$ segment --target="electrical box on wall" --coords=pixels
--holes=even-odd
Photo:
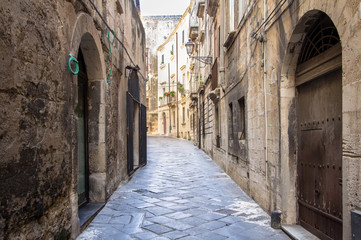
[[[351,211],[351,226],[352,236],[352,240],[356,240],[361,239],[361,212],[356,210],[352,210],[354,211]]]

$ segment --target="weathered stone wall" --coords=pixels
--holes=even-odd
[[[289,224],[295,224],[298,218],[297,205],[297,164],[296,153],[297,149],[295,103],[296,90],[295,85],[295,73],[298,56],[303,39],[306,30],[301,26],[317,11],[325,13],[335,25],[341,40],[342,50],[342,114],[343,126],[342,130],[343,142],[342,179],[343,193],[343,239],[350,239],[350,210],[360,210],[360,176],[361,172],[360,145],[360,132],[359,125],[361,120],[357,117],[360,111],[357,103],[360,101],[359,86],[360,74],[358,70],[360,62],[360,53],[361,49],[357,41],[361,34],[361,24],[359,8],[359,1],[320,1],[307,0],[303,1],[287,1],[266,26],[266,31],[261,30],[263,37],[258,33],[255,37],[251,37],[253,32],[262,24],[264,11],[269,15],[276,5],[271,1],[267,1],[267,9],[264,9],[263,1],[249,3],[243,19],[237,23],[235,38],[225,52],[225,80],[219,105],[222,137],[219,149],[213,145],[211,149],[206,143],[202,147],[208,154],[212,154],[215,161],[252,197],[267,211],[283,210],[283,222]],[[229,103],[236,103],[243,95],[245,99],[246,119],[246,140],[238,143],[244,146],[243,150],[231,147],[234,143],[230,143],[230,115]],[[206,87],[205,96],[209,92]],[[205,98],[201,102],[206,102]]]
[[[75,1],[1,1],[0,6],[0,54],[0,79],[0,108],[1,114],[0,137],[1,154],[0,167],[0,239],[49,239],[62,235],[74,238],[79,232],[79,223],[77,209],[77,119],[74,111],[77,103],[77,78],[69,73],[67,66],[69,52],[76,56],[81,42],[87,67],[90,87],[89,93],[92,103],[90,111],[90,160],[91,181],[94,185],[90,193],[95,199],[106,200],[122,180],[126,178],[126,127],[125,92],[127,88],[125,78],[124,67],[128,60],[123,49],[117,41],[113,46],[113,70],[110,83],[106,83],[106,75],[109,71],[110,61],[106,30],[104,25],[91,6],[89,1]],[[140,67],[145,76],[145,60],[144,56],[145,38],[143,28],[133,2],[126,1],[94,1],[121,41],[127,34],[127,50],[132,49],[132,58]],[[145,105],[145,84],[141,81],[141,102]],[[125,26],[132,27],[135,31],[127,31]],[[89,34],[85,40],[81,32]],[[134,48],[128,42],[136,44]]]
[[[40,2],[36,1],[29,2],[19,1],[2,1],[0,7],[2,14],[0,31],[1,39],[0,43],[1,59],[0,69],[1,75],[1,123],[0,127],[1,135],[0,186],[1,205],[0,218],[0,239],[36,239],[40,234],[45,238],[50,238],[63,228],[70,230],[70,215],[69,194],[71,190],[72,176],[71,136],[70,120],[71,108],[69,103],[71,92],[71,77],[66,71],[64,47],[61,40],[64,36],[60,25],[61,17],[57,10],[57,2],[51,1]]]
[[[156,50],[160,45],[166,41],[174,29],[177,25],[182,16],[180,15],[168,15],[164,16],[142,16],[142,20],[146,33],[146,45],[149,50],[149,56],[158,55]],[[151,71],[156,72],[158,67],[157,64],[154,66],[150,66]]]
[[[107,116],[108,114],[107,132],[110,133],[116,129],[120,134],[107,134],[107,151],[108,173],[109,179],[107,183],[107,199],[117,187],[121,181],[127,178],[127,164],[126,147],[127,149],[126,132],[126,93],[128,89],[128,79],[129,71],[125,72],[125,67],[129,65],[133,66],[124,49],[120,46],[119,42],[115,41],[113,52],[113,64],[115,58],[119,63],[113,67],[112,78],[112,82],[107,85]],[[133,1],[124,1],[120,3],[124,13],[116,15],[114,20],[111,17],[110,21],[114,21],[114,29],[119,29],[119,34],[117,34],[122,40],[134,63],[140,67],[139,81],[140,91],[140,103],[146,106],[145,83],[142,74],[146,79],[145,51],[145,33],[136,8]],[[110,1],[107,4],[108,11],[113,14],[117,13],[117,3]],[[103,39],[104,43],[108,43],[107,36],[105,33]],[[107,66],[110,66],[110,59],[106,58],[108,61]]]

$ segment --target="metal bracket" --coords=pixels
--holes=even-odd
[[[211,65],[213,63],[212,59],[213,60],[211,56],[191,56],[192,59],[195,59],[203,63]]]

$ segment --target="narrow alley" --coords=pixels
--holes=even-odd
[[[167,137],[148,137],[148,164],[136,172],[128,183],[124,183],[115,191],[106,205],[85,230],[77,239],[81,240],[100,239],[181,239],[185,240],[192,239],[206,239],[210,240],[233,239],[290,239],[280,230],[275,230],[270,227],[270,217],[225,174],[206,154],[188,141]]]
[[[355,0],[155,0],[33,0],[21,1],[1,0],[0,5],[0,167],[0,240],[167,239],[240,239],[361,240],[361,0]]]

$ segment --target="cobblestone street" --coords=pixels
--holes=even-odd
[[[163,137],[148,137],[148,164],[143,168],[137,171],[129,182],[121,185],[114,193],[106,205],[85,230],[77,239],[107,239],[117,239],[121,240],[132,239],[180,239],[184,240],[199,239],[215,240],[230,239],[266,239],[270,240],[281,239],[290,239],[280,230],[275,230],[270,227],[270,217],[227,176],[209,157],[190,142],[178,139]]]

